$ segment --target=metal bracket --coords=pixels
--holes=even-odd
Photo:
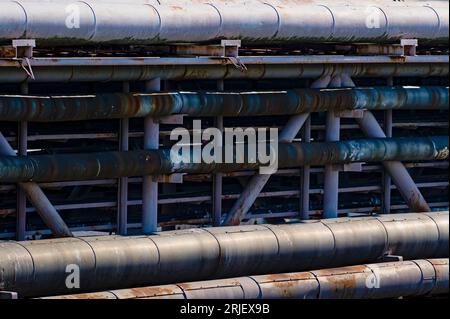
[[[358,54],[371,55],[380,55],[403,56],[416,56],[416,51],[418,44],[418,39],[402,39],[399,44],[356,44],[356,50]]]
[[[18,293],[14,292],[4,291],[0,291],[0,300],[3,299],[3,300],[7,299],[9,300],[14,299],[18,299]]]
[[[247,67],[240,61],[239,56],[239,49],[241,46],[241,40],[221,40],[221,44],[211,45],[202,45],[182,44],[178,44],[171,46],[171,51],[177,55],[197,56],[201,56],[215,58],[226,59],[238,69],[242,71],[246,71]]]
[[[172,184],[182,184],[183,182],[183,177],[187,174],[181,173],[174,173],[176,174],[164,175],[158,175],[152,176],[152,179],[154,182]]]
[[[20,65],[30,78],[35,79],[34,73],[32,69],[31,64],[29,59],[33,58],[33,50],[36,46],[36,41],[33,39],[23,39],[19,40],[12,40],[12,46],[15,50],[15,59],[19,61]]]
[[[362,165],[366,163],[358,162],[357,163],[339,164],[337,164],[333,165],[333,169],[340,172],[362,172]]]
[[[365,110],[343,110],[339,112],[337,116],[343,118],[363,118]]]
[[[19,40],[14,40],[12,41],[12,45],[15,49],[16,50],[16,54],[15,58],[19,59],[22,58],[32,58],[33,56],[33,50],[36,46],[36,41],[33,39],[23,39]]]
[[[164,116],[157,119],[161,124],[178,125],[182,125],[184,122],[184,117],[187,115],[183,114],[176,114],[178,115],[174,115]]]
[[[404,260],[403,256],[393,255],[387,254],[389,255],[384,255],[382,259],[385,262],[402,262]]]

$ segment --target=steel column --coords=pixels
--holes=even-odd
[[[143,176],[143,196],[142,217],[143,233],[148,234],[153,233],[158,231],[158,182],[154,181],[153,176]],[[149,150],[159,149],[159,122],[148,115],[144,120],[144,149]],[[156,92],[161,90],[161,79],[157,78],[150,81],[145,82],[145,92]]]
[[[411,211],[424,212],[429,212],[431,210],[420,191],[416,185],[405,167],[401,162],[395,161],[384,161],[383,165],[387,172],[388,172]],[[386,138],[386,135],[374,116],[370,111],[365,111],[363,118],[358,118],[356,120],[366,136],[372,138]]]
[[[27,215],[26,211],[27,201],[26,195],[22,189],[18,184],[17,186],[17,198],[16,221],[16,239],[20,241],[25,240],[26,232],[26,219]],[[21,121],[18,126],[18,154],[23,156],[27,156],[28,144],[28,122],[24,121]],[[20,87],[21,94],[28,95],[29,89],[28,82],[23,82]]]
[[[220,226],[221,222],[222,208],[223,181],[223,174],[219,172],[219,173],[214,174],[213,179],[213,226]],[[223,116],[218,116],[215,120],[215,125],[222,133],[224,130]],[[217,87],[218,91],[224,91],[224,80],[217,80]]]
[[[309,219],[309,202],[310,198],[309,194],[310,190],[310,170],[311,170],[309,165],[305,165],[302,169],[300,178],[301,178],[300,214],[301,220],[305,220]],[[304,125],[303,129],[302,138],[302,142],[307,143],[311,143],[311,116],[309,116]]]
[[[383,173],[383,189],[382,208],[382,212],[388,214],[391,210],[391,178],[388,172],[384,168]],[[384,112],[384,131],[387,137],[389,138],[393,136],[393,110],[389,109]],[[395,85],[392,77],[387,78],[387,85],[391,86]]]
[[[118,193],[118,205],[117,228],[117,233],[121,235],[127,235],[128,207],[128,177],[121,177],[118,182],[119,186]],[[124,118],[120,120],[119,145],[120,151],[129,151],[129,118]],[[125,93],[130,93],[130,82],[123,82],[123,87],[122,91]]]
[[[325,166],[324,181],[324,186],[323,207],[324,211],[323,218],[336,218],[338,213],[338,199],[339,177],[339,171],[336,166],[331,164]],[[335,111],[328,111],[326,114],[326,130],[325,137],[327,142],[334,142],[340,140],[340,118]]]

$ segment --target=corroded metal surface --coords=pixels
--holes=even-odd
[[[19,292],[23,296],[41,296],[74,292],[68,290],[64,282],[67,276],[66,267],[69,263],[80,265],[81,292],[200,280],[259,274],[277,273],[348,265],[377,261],[386,254],[400,255],[406,258],[448,258],[448,234],[439,233],[439,229],[448,228],[448,212],[425,214],[403,214],[394,216],[378,216],[363,218],[347,218],[309,222],[290,225],[245,226],[224,228],[194,229],[163,233],[151,236],[129,237],[95,237],[49,240],[34,242],[4,242],[0,244],[0,266],[3,270],[0,285],[6,290]],[[177,286],[189,290],[191,294],[200,296],[199,286]],[[246,282],[252,293],[244,296],[254,296],[255,286],[250,282]],[[243,296],[238,289],[228,296]],[[441,292],[446,286],[444,280],[439,283]],[[166,295],[180,294],[165,291]],[[226,285],[236,287],[231,282]],[[439,272],[445,271],[444,265]],[[131,297],[138,295],[134,292]]]
[[[448,76],[449,72],[448,57],[438,59],[431,55],[428,60],[424,57],[419,58],[424,62],[408,62],[412,60],[401,57],[385,57],[390,61],[385,63],[363,62],[363,57],[355,57],[353,62],[337,63],[330,58],[330,62],[322,60],[316,63],[305,63],[297,60],[289,61],[289,57],[281,57],[253,59],[242,57],[240,62],[245,63],[247,70],[242,72],[226,60],[209,59],[202,63],[202,59],[194,59],[194,61],[185,61],[181,58],[171,58],[163,65],[158,65],[158,59],[153,58],[149,61],[134,59],[123,61],[109,58],[92,60],[81,59],[78,63],[73,63],[73,58],[66,59],[67,61],[56,60],[50,59],[48,63],[35,59],[30,62],[33,67],[35,79],[30,78],[17,61],[0,60],[0,83],[45,82],[65,82],[63,83],[97,81],[101,82],[120,81],[145,81],[160,78],[164,80],[184,80],[207,79],[212,80],[222,79],[226,80],[241,79],[251,80],[300,78],[315,79],[325,75],[347,74],[352,77],[359,78],[384,77],[417,77]],[[248,59],[254,63],[249,64]]]
[[[224,161],[220,163],[196,163],[186,162],[174,163],[171,150],[163,150],[150,150],[77,154],[23,156],[16,157],[6,156],[0,156],[0,182],[26,182],[31,181],[38,182],[82,180],[177,173],[199,173],[228,172],[252,169],[256,169],[263,165],[256,160],[252,162],[246,159],[245,163],[241,163],[237,160],[235,150],[232,164]],[[278,144],[278,168],[290,168],[307,165],[343,164],[343,163],[389,161],[442,159],[443,150],[448,149],[448,136],[436,136],[432,137],[408,138],[373,139],[350,140],[337,142]],[[246,148],[244,154],[248,153]]]
[[[283,1],[273,0],[227,1],[221,0],[189,1],[141,1],[135,2],[97,1],[89,0],[76,2],[68,9],[69,1],[52,1],[43,3],[35,1],[0,1],[0,20],[2,24],[0,40],[23,38],[34,38],[43,43],[58,44],[101,43],[107,42],[128,44],[135,43],[199,42],[217,39],[241,39],[245,42],[356,42],[366,41],[387,42],[411,38],[444,43],[448,42],[448,2],[438,1],[409,1],[408,3],[372,0],[358,1],[338,1],[324,0],[302,1],[295,0]],[[69,14],[76,10],[79,19],[73,20]]]
[[[382,110],[393,109],[418,110],[447,110],[449,103],[449,87],[374,87],[372,88],[333,89],[303,89],[274,92],[225,92],[185,92],[138,94],[103,94],[84,96],[0,96],[0,118],[4,121],[24,121],[49,122],[140,117],[151,116],[155,117],[176,114],[186,114],[192,116],[241,116],[284,115],[325,111],[332,110],[357,109]]]
[[[91,293],[49,297],[45,297],[42,299],[109,299],[113,296],[117,299],[173,298],[194,299],[352,299],[368,299],[391,298],[447,294],[449,293],[448,259],[429,259],[425,260],[417,260],[363,265],[296,273],[274,274],[270,275],[243,277],[211,281],[187,283],[175,285],[138,288]]]

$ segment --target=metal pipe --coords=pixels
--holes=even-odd
[[[410,208],[410,210],[427,212],[431,210],[426,201],[405,167],[400,161],[383,161],[383,165],[397,187],[403,198]],[[356,120],[366,136],[373,138],[386,138],[386,136],[376,119],[370,111],[366,111],[362,118],[355,119]],[[444,151],[448,153],[448,148]]]
[[[174,58],[124,59],[119,60],[111,58],[89,60],[85,58],[80,59],[72,58],[63,61],[56,59],[43,60],[38,58],[31,60],[35,79],[31,79],[16,61],[0,61],[0,83],[20,83],[27,80],[31,83],[36,82],[57,82],[64,83],[77,82],[146,81],[158,77],[164,80],[184,80],[207,79],[211,80],[226,79],[281,79],[300,78],[315,79],[325,74],[332,74],[344,72],[355,78],[394,77],[448,77],[449,71],[448,56],[442,57],[420,57],[419,63],[407,61],[416,61],[418,57],[395,58],[386,57],[386,63],[372,63],[381,59],[379,58],[364,59],[364,57],[356,57],[343,64],[328,61],[334,61],[333,57],[311,59],[320,64],[301,64],[303,59],[295,58],[289,63],[291,57],[282,57],[269,57],[263,58],[241,57],[240,61],[246,65],[248,71],[242,72],[233,65],[225,62],[221,59],[215,59],[205,58],[203,64],[201,58],[197,58],[186,61],[181,58]],[[36,66],[32,64],[42,64],[45,66]],[[364,60],[369,60],[368,65]],[[158,65],[159,60],[162,64]],[[194,65],[185,65],[189,63]]]
[[[446,295],[449,291],[449,258],[445,259],[432,259],[370,264],[312,271],[305,272],[276,274],[244,277],[169,285],[117,290],[81,294],[44,297],[40,299],[186,299],[329,299],[370,299]]]
[[[56,237],[71,237],[73,236],[68,227],[62,219],[57,211],[37,184],[33,182],[29,182],[23,183],[19,182],[18,185],[24,191],[42,219]],[[16,153],[12,148],[0,132],[0,154],[9,158],[16,158]]]
[[[118,178],[124,176],[140,176],[160,174],[187,173],[189,174],[238,171],[257,169],[261,166],[259,162],[238,163],[234,157],[233,163],[220,162],[202,163],[183,162],[177,163],[172,161],[170,148],[159,150],[146,150],[123,152],[112,152],[77,154],[38,155],[25,157],[0,156],[0,182],[42,182]],[[441,160],[448,159],[448,136],[435,136],[431,137],[396,138],[388,139],[369,139],[349,140],[337,142],[293,143],[280,143],[278,147],[278,168],[292,168],[304,165],[316,165],[339,164],[358,162],[399,161]],[[248,149],[244,148],[244,152],[248,154]],[[225,159],[224,149],[222,153]]]
[[[147,234],[155,233],[158,229],[158,184],[150,174],[146,174],[143,178],[143,191],[142,222],[143,232]],[[144,120],[144,150],[159,150],[159,122],[150,116],[146,116]],[[145,92],[156,92],[161,90],[161,79],[157,78],[145,83]]]
[[[142,117],[151,116],[156,117],[175,114],[185,114],[193,116],[241,116],[298,114],[334,110],[368,109],[373,110],[399,109],[434,110],[449,110],[449,87],[428,86],[426,87],[382,87],[331,89],[299,89],[274,92],[184,92],[135,94],[103,94],[83,96],[20,96],[0,95],[0,118],[4,121],[23,121],[46,122]]]
[[[275,0],[235,2],[231,4],[223,0],[207,0],[202,3],[194,3],[185,1],[159,2],[143,2],[122,3],[110,1],[78,1],[69,6],[70,2],[64,1],[43,2],[18,0],[0,2],[0,19],[2,26],[0,33],[0,41],[22,38],[31,38],[38,39],[40,44],[60,45],[91,43],[146,44],[177,42],[201,42],[214,40],[239,38],[246,42],[260,43],[283,42],[299,43],[304,42],[389,42],[412,38],[435,43],[448,43],[448,1],[430,1],[425,4],[419,1],[411,1],[406,5],[400,2],[383,2],[372,0],[362,2],[343,1],[339,4],[330,0],[318,0],[302,3],[292,0],[281,3]]]
[[[0,267],[3,271],[0,280],[0,285],[4,290],[18,292],[22,297],[41,296],[54,294],[75,293],[66,287],[67,265],[80,265],[80,292],[113,289],[191,281],[285,272],[353,265],[368,262],[376,262],[386,254],[402,255],[406,260],[421,258],[448,258],[449,212],[419,214],[414,213],[356,218],[332,219],[288,225],[256,225],[235,227],[196,229],[160,233],[156,235],[135,237],[94,237],[48,240],[37,242],[0,242]]]

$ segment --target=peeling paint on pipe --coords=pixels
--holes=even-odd
[[[401,109],[448,110],[449,106],[449,87],[429,87],[384,87],[337,89],[301,89],[273,92],[183,92],[140,94],[103,94],[84,96],[14,96],[0,95],[0,118],[4,121],[24,121],[49,122],[138,117],[154,116],[154,117],[177,114],[184,114],[192,116],[244,116],[267,115],[285,115],[347,109],[365,109],[374,110]]]
[[[170,150],[164,150],[146,150],[123,152],[112,152],[77,154],[40,155],[15,157],[7,156],[0,156],[0,182],[7,182],[14,183],[31,181],[36,182],[66,181],[83,180],[179,173],[202,174],[217,172],[225,172],[255,169],[261,167],[260,163],[237,163],[235,150],[233,163],[173,163]],[[377,139],[366,139],[319,143],[303,143],[279,144],[278,157],[278,168],[291,168],[306,165],[315,165],[338,164],[357,162],[439,160],[448,159],[448,145],[449,141],[447,136]],[[244,154],[248,154],[246,149]]]
[[[160,233],[152,236],[126,237],[113,236],[59,239],[24,242],[0,242],[0,267],[3,271],[0,280],[1,289],[18,292],[22,297],[35,297],[55,294],[74,293],[65,286],[67,264],[76,264],[80,266],[81,292],[193,281],[235,277],[239,276],[289,272],[352,265],[376,261],[386,254],[402,255],[407,259],[430,258],[448,258],[448,232],[439,232],[449,227],[448,212],[434,213],[415,213],[354,218],[344,218],[313,221],[290,225],[260,225],[186,230]]]
[[[371,299],[443,295],[449,293],[449,258],[445,259],[432,259],[370,264],[295,273],[276,274],[186,283],[173,285],[157,286],[68,295],[45,297],[40,299],[240,299]]]
[[[407,3],[370,0],[356,2],[350,0],[337,2],[328,0],[299,1],[255,0],[230,2],[225,0],[137,2],[96,1],[90,0],[72,2],[76,7],[67,7],[71,2],[63,1],[45,2],[18,0],[16,1],[0,1],[0,41],[21,38],[33,38],[39,40],[40,44],[60,45],[90,43],[105,43],[136,44],[179,42],[201,42],[222,39],[241,39],[245,42],[261,43],[286,42],[391,42],[406,38],[413,38],[432,42],[448,43],[448,2],[432,1],[425,3],[418,1],[411,1]],[[79,23],[68,18],[75,9],[79,17]]]

